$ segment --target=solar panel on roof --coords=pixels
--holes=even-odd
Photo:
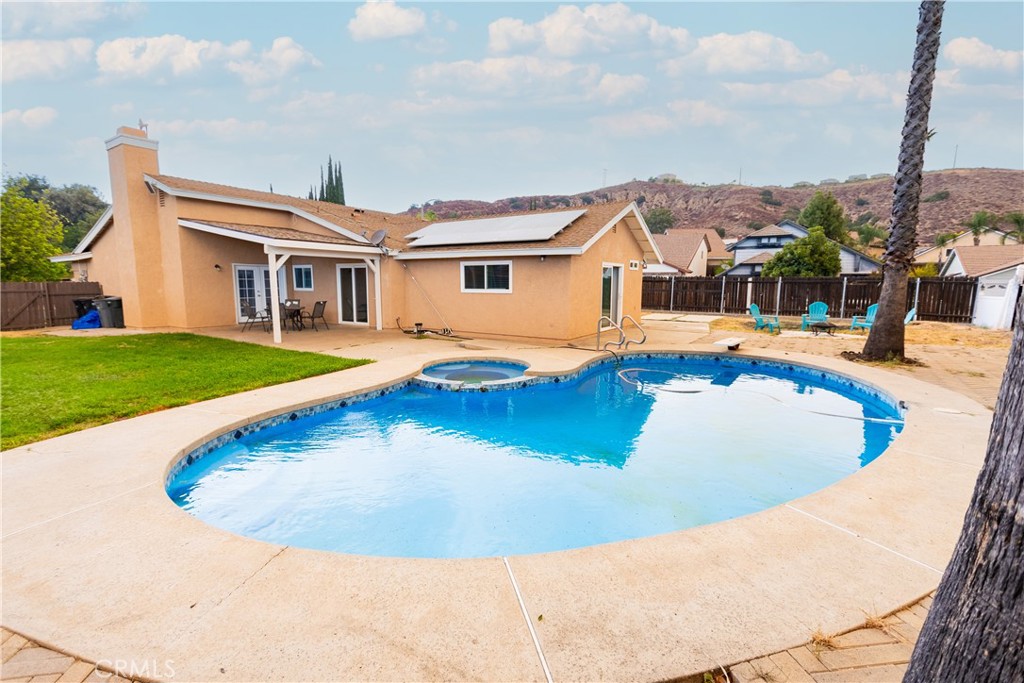
[[[543,213],[434,223],[408,235],[412,247],[541,241],[547,241],[584,214],[587,210],[577,210],[551,213]]]

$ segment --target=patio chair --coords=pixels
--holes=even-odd
[[[245,319],[242,324],[242,332],[252,328],[255,322],[260,322],[263,327],[264,331],[267,331],[267,323],[269,316],[263,312],[257,312],[254,306],[250,303],[246,301],[241,301],[241,309]]]
[[[828,305],[824,302],[819,301],[813,303],[808,306],[808,313],[802,315],[802,321],[801,330],[804,331],[814,323],[828,323]]]
[[[777,333],[781,331],[781,325],[778,316],[771,316],[761,315],[758,304],[750,304],[749,311],[753,317],[755,322],[755,331],[759,330],[767,327],[770,333]]]
[[[878,307],[877,303],[868,306],[865,316],[853,315],[850,330],[859,329],[868,329],[870,330],[876,315]]]
[[[904,326],[908,325],[916,320],[916,307],[910,309],[905,317],[904,322]]]
[[[301,319],[304,321],[308,319],[314,330],[314,331],[318,331],[316,325],[315,320],[320,319],[325,327],[329,331],[329,327],[324,316],[324,313],[327,301],[317,301],[314,305],[312,312],[308,313],[301,313]]]

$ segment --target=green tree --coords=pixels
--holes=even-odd
[[[761,274],[767,277],[792,276],[803,277],[822,276],[826,277],[838,275],[841,271],[840,246],[826,237],[823,228],[818,226],[811,228],[807,236],[788,243],[765,264]]]
[[[660,234],[665,232],[675,226],[677,222],[677,218],[669,208],[663,207],[653,208],[642,215],[651,233],[656,234]]]
[[[884,242],[888,235],[887,231],[879,225],[872,223],[864,223],[854,227],[857,234],[857,244],[862,251],[872,246],[877,242]]]
[[[907,297],[908,273],[914,259],[922,184],[924,153],[928,135],[928,121],[940,39],[943,5],[941,0],[924,0],[920,7],[916,42],[909,85],[898,165],[894,180],[894,190],[890,221],[890,232],[884,257],[883,280],[876,317],[862,352],[863,357],[870,360],[884,360],[891,357],[903,359],[905,348],[905,317]]]
[[[1017,211],[1006,214],[1003,218],[1003,221],[1009,224],[1010,228],[1006,230],[1004,235],[1000,241],[1005,244],[1007,238],[1013,238],[1019,243],[1024,243],[1024,213]]]
[[[80,184],[73,184],[45,190],[43,198],[56,212],[60,218],[64,229],[64,236],[62,244],[64,251],[72,251],[109,206],[99,195],[96,188]]]
[[[974,213],[970,219],[961,225],[969,229],[973,236],[973,241],[975,246],[980,245],[980,239],[982,234],[990,230],[998,221],[998,217],[990,212],[984,211],[979,211]]]
[[[344,205],[345,198],[341,162],[334,162],[329,154],[326,178],[325,178],[323,166],[320,170],[321,177],[319,191],[316,191],[315,186],[311,186],[307,199],[329,202]]]
[[[847,231],[848,219],[842,207],[831,192],[817,191],[801,212],[798,219],[800,224],[809,228],[819,226],[823,228],[826,237],[842,244],[849,243],[849,238]]]
[[[0,281],[46,281],[63,279],[68,273],[66,265],[49,262],[48,257],[60,254],[63,231],[60,219],[55,211],[43,201],[35,201],[22,195],[28,184],[25,178],[5,182],[0,208]]]

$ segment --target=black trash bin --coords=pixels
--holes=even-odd
[[[91,310],[93,309],[93,298],[87,299],[74,299],[73,302],[76,314],[76,319],[82,317]]]
[[[105,328],[124,328],[123,305],[121,297],[108,296],[96,299],[92,302],[99,313],[100,317],[101,326]]]

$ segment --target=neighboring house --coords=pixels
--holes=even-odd
[[[959,233],[942,247],[936,245],[919,248],[915,253],[914,260],[915,264],[920,265],[934,262],[940,266],[946,262],[955,248],[970,246],[996,246],[1006,244],[1010,245],[1019,244],[1018,240],[1011,235],[995,229],[991,229],[979,235],[979,245],[974,245],[974,237],[970,230]]]
[[[808,235],[810,231],[805,227],[790,220],[783,220],[779,224],[762,228],[740,239],[726,248],[734,254],[734,265],[723,274],[731,276],[755,276],[760,274],[764,264],[787,244]],[[840,244],[841,275],[865,274],[877,272],[882,268],[880,262],[845,245]]]
[[[976,299],[972,323],[980,326],[1007,329],[1011,327],[1015,303],[1020,295],[1024,273],[1024,244],[964,246],[954,248],[939,275],[944,276],[978,277]]]
[[[640,317],[643,263],[661,264],[662,258],[634,202],[598,204],[578,209],[429,223],[411,215],[386,213],[161,175],[156,143],[139,130],[123,127],[106,144],[111,175],[112,205],[72,252],[52,259],[70,264],[76,279],[102,282],[105,293],[122,297],[125,322],[128,327],[189,329],[230,325],[243,321],[243,301],[280,318],[280,306],[272,303],[298,297],[309,311],[315,301],[325,300],[330,323],[386,329],[422,323],[424,327],[469,335],[568,340],[590,335],[602,314],[619,321],[624,314]],[[281,326],[274,324],[275,339],[280,339]]]
[[[707,275],[713,275],[718,268],[732,261],[733,255],[728,249],[727,245],[717,231],[707,228],[704,232],[709,244],[709,250],[707,262]]]
[[[662,234],[652,235],[666,264],[672,266],[684,275],[691,276],[706,276],[708,267],[708,257],[710,246],[703,230],[693,229],[671,229]],[[648,274],[652,274],[649,267]]]

